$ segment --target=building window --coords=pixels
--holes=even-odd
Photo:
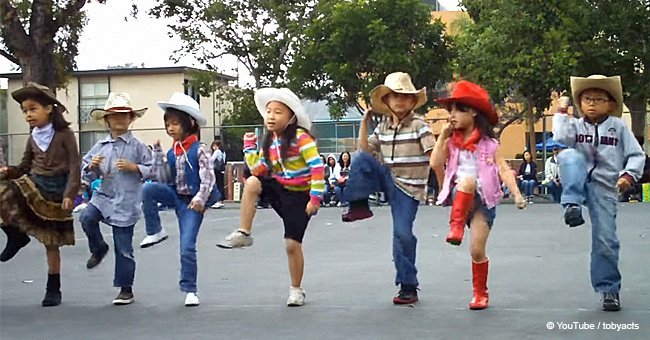
[[[188,79],[184,79],[184,94],[185,94],[193,98],[200,106],[200,95],[198,91],[192,83]]]
[[[90,114],[93,109],[98,108],[103,108],[110,92],[109,77],[100,77],[98,78],[81,78],[79,81],[79,123],[80,127],[79,142],[81,155],[87,153],[97,141],[105,135],[106,128],[103,122],[97,122],[92,119]]]

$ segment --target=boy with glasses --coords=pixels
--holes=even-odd
[[[558,154],[558,163],[563,186],[561,203],[564,208],[565,223],[572,227],[584,224],[581,209],[582,203],[588,207],[592,228],[591,275],[592,286],[597,293],[602,294],[602,309],[606,311],[620,311],[619,293],[621,285],[621,275],[618,268],[618,257],[620,246],[616,233],[617,198],[619,193],[628,191],[641,176],[645,156],[630,130],[620,118],[623,110],[623,92],[619,76],[607,77],[599,75],[592,75],[587,78],[571,77],[571,88],[577,112],[582,118],[572,117],[562,112],[556,113],[553,119],[553,131],[555,139],[571,148]]]

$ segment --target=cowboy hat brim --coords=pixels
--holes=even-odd
[[[207,126],[207,120],[200,111],[193,107],[187,105],[179,104],[175,104],[167,102],[158,102],[158,106],[164,111],[170,108],[173,109],[184,112],[196,120],[197,124],[201,127]]]
[[[385,85],[379,85],[371,90],[370,95],[371,99],[370,102],[372,110],[377,112],[388,116],[392,116],[392,110],[388,106],[382,99],[391,92],[403,94],[409,94],[416,95],[417,100],[415,105],[412,110],[416,110],[422,106],[427,102],[426,87],[424,87],[419,90],[415,90],[411,91],[407,90],[395,90]]]
[[[257,108],[262,117],[266,117],[266,108],[269,102],[273,101],[277,101],[282,103],[291,109],[295,115],[297,120],[297,124],[305,129],[310,130],[312,125],[311,120],[305,111],[300,99],[291,91],[285,88],[262,88],[256,91],[255,90],[254,100]]]
[[[91,117],[96,120],[102,120],[105,116],[113,114],[124,113],[134,113],[134,119],[141,118],[147,110],[149,108],[145,108],[136,110],[126,108],[124,109],[110,109],[106,110],[102,109],[95,109],[91,110]]]
[[[623,102],[623,93],[620,76],[607,77],[600,75],[593,75],[586,78],[582,77],[571,77],[571,89],[574,102],[578,104],[575,107],[580,116],[584,116],[580,108],[580,98],[581,93],[588,89],[599,89],[608,93],[615,101],[615,105],[613,109],[609,114],[613,116],[620,117],[622,116],[624,103]]]
[[[64,109],[62,112],[68,111],[65,107],[58,99],[48,92],[33,85],[30,82],[27,86],[12,92],[12,97],[16,102],[21,103],[27,99],[36,97],[40,98],[44,98],[51,101],[58,106]]]
[[[474,97],[468,97],[463,96],[459,97],[452,97],[446,98],[436,99],[436,102],[446,107],[448,111],[451,104],[454,103],[458,103],[470,106],[474,108],[486,117],[491,125],[496,125],[498,122],[498,115],[491,104],[491,103],[479,99]]]

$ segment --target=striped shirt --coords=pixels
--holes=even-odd
[[[426,153],[433,149],[435,142],[434,137],[427,123],[421,118],[414,116],[412,112],[395,127],[392,126],[392,120],[384,121],[380,123],[368,139],[368,144],[373,152],[391,171],[395,185],[405,193],[417,200],[426,201],[426,189],[429,172],[429,157]]]
[[[295,139],[286,151],[286,159],[281,159],[280,148],[280,139],[274,134],[269,151],[269,160],[265,159],[261,150],[253,143],[244,143],[244,150],[245,160],[252,174],[256,176],[265,176],[270,167],[272,177],[290,191],[310,191],[311,203],[319,205],[325,189],[324,172],[324,165],[321,160],[315,140],[305,130],[298,128]]]

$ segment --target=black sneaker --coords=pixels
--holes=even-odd
[[[602,310],[607,311],[620,311],[621,307],[620,306],[619,294],[617,293],[604,293],[603,295],[603,299]]]
[[[398,293],[393,299],[393,303],[396,304],[400,305],[405,304],[411,304],[415,303],[419,300],[417,292],[417,288],[403,287],[402,287]]]
[[[126,305],[130,304],[134,302],[134,296],[130,287],[123,287],[120,292],[117,296],[112,302],[114,305]]]
[[[49,290],[47,290],[44,298],[42,301],[42,306],[45,307],[52,307],[57,306],[61,304],[62,296],[60,290],[55,291]]]
[[[106,255],[109,249],[107,245],[104,251],[97,254],[91,254],[90,258],[88,260],[86,265],[87,269],[91,269],[97,266],[103,259]]]
[[[573,204],[569,204],[564,211],[564,216],[565,224],[569,225],[569,227],[574,227],[579,226],[585,223],[585,222],[582,216],[582,210],[580,206]]]

